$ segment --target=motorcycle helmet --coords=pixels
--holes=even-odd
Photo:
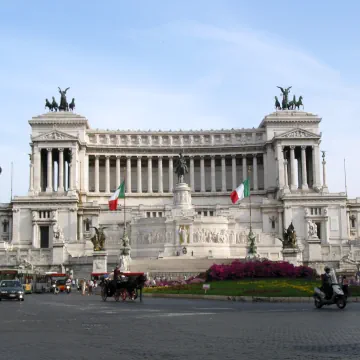
[[[326,273],[330,272],[331,268],[330,270],[330,267],[326,266],[324,269],[324,270]]]

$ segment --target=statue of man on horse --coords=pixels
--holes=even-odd
[[[175,174],[177,174],[178,178],[178,183],[183,183],[184,181],[184,175],[188,173],[188,169],[185,158],[184,158],[183,154],[180,153],[176,163],[175,166]]]

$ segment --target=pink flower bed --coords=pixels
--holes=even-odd
[[[236,260],[227,265],[221,265],[213,264],[207,272],[207,281],[216,280],[233,280],[247,278],[274,278],[278,277],[297,278],[313,278],[316,274],[315,270],[306,266],[295,266],[287,262],[273,262],[268,260],[243,262]]]

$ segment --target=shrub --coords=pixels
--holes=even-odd
[[[230,264],[224,265],[219,265],[215,264],[210,267],[206,273],[207,275],[206,281],[219,280],[234,280],[246,278],[275,278],[279,277],[296,278],[313,278],[316,274],[315,270],[306,266],[295,266],[287,262],[282,261],[280,262],[275,262],[267,260],[248,261],[246,262],[235,260]]]

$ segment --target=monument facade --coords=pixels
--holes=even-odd
[[[326,182],[326,156],[320,152],[320,116],[299,109],[302,105],[302,98],[290,100],[290,88],[281,89],[284,99],[275,101],[276,111],[264,117],[258,127],[249,129],[189,130],[172,131],[104,130],[92,129],[87,118],[74,113],[75,99],[68,105],[65,92],[59,88],[61,99],[59,108],[54,98],[52,103],[45,101],[50,112],[31,118],[31,144],[29,193],[14,198],[11,204],[0,204],[0,265],[5,266],[17,266],[23,259],[37,267],[52,269],[60,267],[80,269],[91,263],[94,250],[92,241],[96,228],[103,228],[106,239],[104,247],[109,265],[118,263],[125,225],[131,247],[131,270],[162,272],[197,270],[219,260],[247,257],[250,224],[254,235],[258,256],[276,260],[283,260],[284,231],[292,224],[296,232],[296,261],[320,268],[326,263],[338,266],[345,254],[360,260],[360,199],[348,199],[345,193],[331,193]],[[230,201],[230,193],[247,178],[251,181],[251,225],[250,219],[250,199],[246,198],[234,205]],[[126,206],[120,198],[117,211],[109,211],[108,200],[124,178],[126,187]]]

